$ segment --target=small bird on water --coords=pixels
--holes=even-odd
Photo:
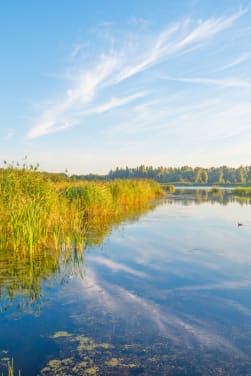
[[[238,222],[238,227],[243,226],[243,224]]]

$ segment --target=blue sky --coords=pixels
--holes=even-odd
[[[131,1],[103,0],[36,0],[19,1],[7,0],[0,3],[0,46],[1,50],[0,69],[0,160],[21,161],[27,155],[30,163],[39,162],[41,170],[62,171],[68,169],[70,173],[107,172],[116,166],[159,165],[175,166],[188,165],[197,166],[251,164],[251,2],[232,0],[135,0]]]

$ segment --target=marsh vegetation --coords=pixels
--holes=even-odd
[[[75,273],[79,266],[83,264],[83,252],[86,247],[100,244],[106,235],[111,232],[112,227],[127,219],[132,219],[136,218],[151,207],[155,198],[162,196],[164,192],[156,182],[145,180],[115,180],[111,182],[77,182],[66,178],[58,179],[52,174],[38,172],[33,166],[29,167],[9,166],[0,170],[0,297],[0,313],[8,311],[17,296],[18,310],[30,310],[39,312],[42,294],[41,289],[42,284],[53,276],[60,275],[62,282]],[[14,363],[8,358],[3,357],[3,368],[8,376],[14,375]]]
[[[62,280],[72,273],[83,261],[83,252],[86,247],[100,244],[115,224],[120,224],[123,220],[136,218],[151,207],[153,199],[165,194],[157,183],[146,180],[115,181],[109,182],[97,182],[52,181],[50,174],[44,174],[36,171],[32,168],[15,168],[11,166],[0,171],[0,296],[2,297],[0,305],[0,312],[7,310],[13,297],[19,295],[24,295],[27,299],[19,303],[20,310],[28,303],[39,310],[39,300],[41,293],[41,284],[52,276],[61,273]],[[63,263],[65,272],[61,272]]]
[[[43,249],[56,250],[60,248],[69,249],[73,248],[82,249],[89,228],[98,227],[102,223],[121,220],[125,214],[135,209],[149,205],[149,201],[163,194],[162,190],[156,182],[145,180],[117,180],[110,182],[69,182],[65,181],[57,183],[51,181],[50,177],[31,169],[9,167],[0,171],[0,252],[12,252],[33,257],[34,253]]]
[[[231,352],[234,347],[246,351],[242,342],[249,348],[249,322],[244,320],[240,313],[234,311],[236,304],[225,308],[225,300],[212,294],[213,289],[232,289],[234,255],[239,248],[249,261],[250,227],[237,228],[236,221],[240,218],[247,224],[250,217],[249,197],[232,196],[232,191],[216,187],[204,189],[192,189],[178,188],[159,200],[153,200],[164,195],[158,184],[145,180],[121,180],[92,182],[74,181],[66,177],[61,179],[29,169],[9,167],[1,171],[1,236],[0,261],[0,312],[1,326],[0,375],[7,376],[17,375],[20,368],[23,375],[87,374],[100,375],[134,375],[146,372],[150,375],[158,374],[205,374],[207,369],[214,375],[216,369],[222,369],[222,375],[236,375],[232,370],[251,369],[249,363]],[[216,324],[216,316],[221,318],[222,306],[230,312],[222,332]],[[236,267],[235,280],[243,284],[243,268]],[[229,339],[229,330],[232,326],[236,332]],[[250,268],[247,262],[246,273],[250,276]],[[222,271],[214,266],[222,265]],[[247,288],[247,303],[250,294]],[[234,319],[238,313],[238,324]],[[200,327],[195,326],[200,319]],[[198,355],[202,361],[198,365]],[[13,355],[15,364],[10,361]],[[34,232],[34,238],[28,235]],[[212,303],[208,309],[208,300]],[[24,351],[27,357],[23,359]]]

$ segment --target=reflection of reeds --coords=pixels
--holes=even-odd
[[[103,182],[69,182],[53,183],[48,176],[33,170],[10,168],[0,169],[0,302],[6,294],[11,299],[16,295],[25,292],[31,302],[36,302],[40,295],[41,283],[52,275],[60,272],[62,263],[75,266],[82,257],[81,252],[85,246],[100,243],[109,232],[112,226],[137,213],[148,208],[150,200],[164,193],[158,184],[152,181],[130,180]],[[6,308],[0,304],[0,311]]]
[[[5,375],[9,376],[13,376],[15,375],[14,368],[14,362],[12,358],[11,362],[9,361],[8,360],[7,367],[7,374]],[[17,375],[20,376],[21,376],[21,374],[20,370],[19,370]],[[4,376],[4,373],[2,372],[1,376]]]

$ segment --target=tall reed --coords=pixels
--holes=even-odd
[[[72,265],[73,250],[83,250],[85,246],[100,243],[109,232],[112,226],[133,215],[138,215],[149,207],[150,200],[164,194],[158,183],[146,180],[117,180],[105,182],[72,182],[66,181],[56,182],[50,181],[50,175],[37,172],[32,169],[23,168],[19,169],[11,166],[0,170],[0,292],[1,300],[5,300],[4,306],[0,304],[0,310],[5,309],[15,295],[26,295],[32,305],[39,301],[41,284],[53,274],[60,273],[62,264]],[[74,263],[76,264],[82,252],[75,252]]]
[[[108,182],[67,182],[55,183],[50,180],[49,176],[36,171],[32,169],[8,167],[0,170],[0,250],[16,252],[28,256],[32,259],[34,253],[42,249],[58,249],[62,247],[70,249],[73,245],[78,248],[82,247],[89,226],[123,215],[133,208],[144,207],[151,199],[164,194],[158,183],[146,180],[120,180]]]

